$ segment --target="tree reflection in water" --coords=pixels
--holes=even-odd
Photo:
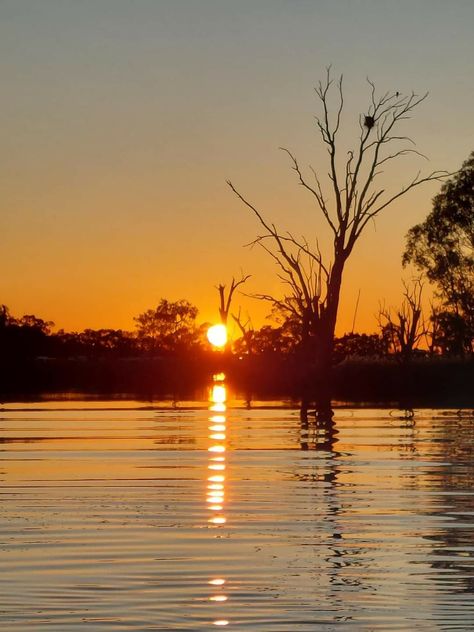
[[[340,622],[352,620],[352,616],[347,612],[347,606],[344,602],[344,593],[358,591],[375,592],[375,588],[362,579],[373,560],[362,547],[348,547],[344,538],[344,526],[347,522],[347,508],[340,496],[339,488],[345,485],[338,480],[343,470],[341,462],[342,454],[335,449],[338,442],[339,432],[332,414],[324,419],[303,402],[300,408],[300,448],[305,451],[314,451],[315,458],[311,474],[306,473],[297,475],[298,480],[314,484],[314,505],[319,508],[320,517],[315,519],[315,531],[311,536],[314,544],[315,562],[319,568],[324,569],[328,582],[326,600],[329,608],[336,613],[340,611],[346,614],[334,615],[334,621]],[[347,499],[348,490],[343,489]]]
[[[333,416],[323,419],[316,416],[315,411],[310,411],[308,405],[303,402],[300,409],[300,444],[302,450],[322,450],[332,452],[334,451],[334,447],[338,440],[337,437],[338,432]]]

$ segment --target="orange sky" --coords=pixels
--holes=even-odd
[[[7,304],[15,315],[34,313],[67,329],[133,326],[133,316],[155,305],[160,298],[186,298],[200,307],[200,321],[217,319],[217,293],[213,286],[243,272],[253,274],[247,291],[279,293],[274,266],[260,251],[242,248],[259,233],[257,223],[224,184],[228,177],[280,227],[327,241],[327,235],[307,195],[298,186],[280,146],[290,147],[305,165],[309,162],[326,172],[326,158],[313,125],[318,103],[312,90],[329,62],[346,76],[346,130],[340,138],[346,148],[352,144],[350,129],[367,102],[366,74],[382,89],[429,91],[431,96],[405,128],[431,162],[404,160],[385,175],[390,186],[410,181],[419,168],[455,170],[472,150],[472,29],[474,4],[461,0],[449,4],[428,0],[415,3],[331,2],[242,1],[238,3],[105,0],[68,3],[6,0],[0,6],[0,65],[4,91],[0,218],[0,302]],[[401,292],[403,238],[408,229],[427,214],[438,183],[416,190],[369,227],[349,263],[343,287],[339,334],[351,329],[357,294],[362,293],[355,329],[374,331],[378,302],[397,303]],[[262,324],[268,306],[238,298],[257,325]]]

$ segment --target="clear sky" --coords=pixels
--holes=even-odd
[[[133,326],[133,316],[155,305],[162,296],[171,300],[186,298],[199,307],[201,321],[217,319],[217,293],[213,286],[243,272],[253,274],[247,291],[279,293],[273,266],[260,252],[242,247],[258,233],[258,225],[224,184],[228,177],[278,225],[324,241],[327,237],[307,195],[297,185],[287,160],[277,147],[290,147],[301,160],[325,171],[325,156],[313,124],[318,105],[313,89],[329,64],[344,74],[347,106],[345,116],[348,132],[365,108],[368,74],[381,90],[430,92],[430,96],[404,128],[431,162],[406,160],[395,165],[387,176],[389,186],[408,182],[420,168],[456,170],[474,147],[472,116],[474,100],[472,27],[474,23],[473,0],[175,0],[0,0],[0,65],[2,92],[2,117],[0,187],[0,303],[6,303],[16,316],[32,312],[67,329]],[[339,332],[350,329],[358,291],[361,295],[356,329],[374,330],[378,301],[398,302],[401,291],[403,237],[409,228],[426,216],[439,183],[430,183],[385,212],[359,243],[351,259],[344,282]],[[268,307],[241,299],[259,325]],[[351,146],[350,133],[340,139]]]

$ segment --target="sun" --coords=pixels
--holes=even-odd
[[[210,327],[207,332],[207,337],[212,346],[219,347],[224,347],[227,342],[227,327],[223,324],[218,324]]]

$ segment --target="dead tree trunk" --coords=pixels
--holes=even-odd
[[[314,181],[307,180],[297,160],[289,150],[283,149],[289,156],[300,185],[311,194],[318,210],[324,217],[332,236],[332,252],[323,259],[317,238],[313,247],[306,238],[298,239],[288,232],[282,232],[272,223],[229,182],[229,186],[237,196],[256,216],[264,231],[251,243],[260,245],[273,258],[279,269],[279,276],[287,289],[282,299],[262,293],[253,296],[269,301],[284,313],[298,318],[301,324],[301,336],[308,355],[312,355],[318,388],[317,408],[322,416],[331,416],[331,379],[334,341],[344,269],[356,243],[369,222],[375,219],[381,211],[422,183],[443,178],[451,174],[437,170],[423,177],[418,174],[409,184],[394,192],[387,192],[375,184],[383,166],[393,160],[409,154],[420,154],[415,149],[402,145],[414,141],[396,131],[399,123],[410,117],[411,113],[427,96],[408,95],[404,96],[397,92],[376,95],[375,85],[369,81],[370,97],[366,112],[359,115],[360,134],[357,147],[348,151],[342,169],[338,169],[339,141],[338,137],[344,105],[342,75],[336,85],[336,104],[331,115],[330,99],[334,82],[328,68],[325,82],[319,82],[316,92],[321,104],[321,117],[316,119],[321,138],[328,151],[330,197],[326,197],[317,171],[310,167]]]

